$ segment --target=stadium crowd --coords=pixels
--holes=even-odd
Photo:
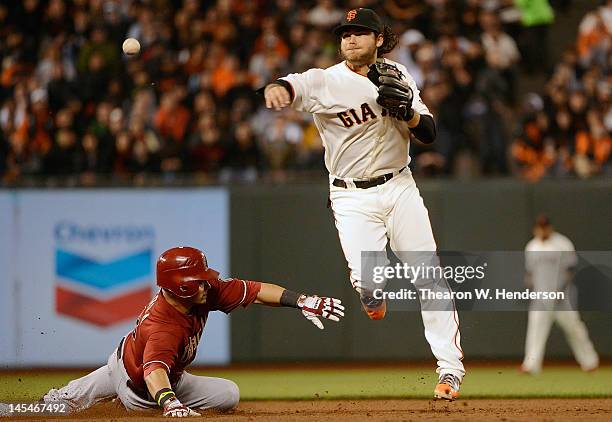
[[[612,0],[607,0],[604,6],[586,15],[579,26],[576,45],[566,49],[547,82],[542,95],[532,94],[525,102],[520,123],[512,147],[512,156],[517,164],[517,172],[527,179],[536,181],[545,176],[562,176],[574,174],[584,178],[599,174],[612,175],[611,151],[612,147]]]
[[[568,7],[568,0],[550,3],[546,0],[355,0],[339,1],[257,0],[123,0],[26,0],[0,4],[0,176],[5,183],[18,182],[22,176],[74,176],[83,184],[94,183],[98,174],[130,180],[149,174],[168,175],[192,173],[203,180],[254,180],[264,174],[281,180],[299,169],[323,173],[323,146],[309,115],[288,110],[281,113],[268,111],[253,90],[286,73],[333,65],[338,61],[338,46],[331,32],[348,8],[369,7],[378,11],[399,36],[399,44],[388,57],[404,63],[415,78],[423,98],[435,115],[439,137],[431,147],[412,143],[413,170],[423,175],[460,175],[469,172],[491,175],[515,174],[533,181],[545,176],[576,175],[583,177],[610,172],[610,134],[612,130],[610,91],[612,0],[608,0],[582,20],[576,45],[566,50],[560,63],[552,64],[547,53],[547,34],[557,8]],[[551,75],[543,92],[516,98],[518,73]],[[120,46],[126,37],[138,38],[143,48],[135,58],[123,55]]]

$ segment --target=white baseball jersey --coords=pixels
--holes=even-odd
[[[554,231],[547,240],[533,238],[526,246],[526,270],[532,274],[534,290],[541,291],[557,291],[564,288],[567,293],[566,300],[554,302],[548,301],[532,301],[532,307],[528,315],[528,322],[525,346],[525,355],[522,365],[523,370],[532,373],[537,373],[541,371],[545,353],[546,343],[553,323],[557,322],[563,331],[576,359],[584,371],[595,369],[599,363],[599,358],[589,337],[587,328],[572,302],[572,296],[575,292],[572,284],[567,284],[567,270],[575,265],[578,261],[574,246],[567,237]]]
[[[557,232],[553,232],[548,239],[544,240],[537,238],[532,239],[527,244],[525,249],[526,253],[526,270],[531,273],[534,289],[542,291],[552,291],[565,285],[568,269],[577,264],[577,258],[573,243],[565,236]]]
[[[281,79],[289,83],[293,91],[292,107],[297,110],[311,113],[325,148],[325,163],[330,175],[330,181],[335,177],[354,180],[365,179],[400,170],[409,163],[408,155],[410,130],[405,121],[399,120],[377,103],[377,87],[366,77],[350,69],[345,61],[325,69],[311,69],[301,74],[291,74]],[[436,251],[436,246],[426,208],[410,172],[406,170],[376,188],[362,189],[347,184],[346,188],[330,185],[330,202],[343,251],[349,267],[351,283],[359,294],[363,293],[361,256],[363,251],[385,251],[388,243],[393,251]],[[437,373],[449,373],[461,378],[466,373],[462,363],[463,353],[461,349],[457,313],[453,310],[443,311],[429,310],[426,302],[422,309],[425,336],[438,363]],[[393,64],[402,72],[414,95],[412,108],[421,115],[432,115],[421,99],[413,78],[401,64],[385,59],[386,63]]]
[[[321,136],[325,150],[325,164],[331,175],[342,178],[364,179],[399,170],[407,165],[409,161],[408,151],[410,131],[405,121],[394,118],[376,102],[377,88],[368,78],[350,69],[344,61],[326,69],[311,69],[303,73],[294,73],[281,78],[291,85],[294,97],[292,107],[299,111],[313,113],[315,124]],[[404,75],[414,94],[412,108],[420,114],[431,115],[426,105],[422,102],[415,81],[403,65],[385,58],[384,62],[394,64]]]

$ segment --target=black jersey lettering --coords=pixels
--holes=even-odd
[[[364,123],[368,121],[370,118],[373,119],[377,118],[377,117],[367,103],[362,103],[361,108],[362,119],[361,119]]]
[[[351,118],[348,113],[348,111],[344,111],[346,112],[341,112],[337,113],[337,115],[340,119],[345,127],[350,127],[354,125],[354,121]]]

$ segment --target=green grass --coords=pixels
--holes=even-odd
[[[242,400],[334,399],[345,398],[363,399],[368,398],[430,398],[436,378],[431,369],[403,367],[395,368],[349,369],[315,369],[308,371],[302,369],[256,370],[236,370],[219,368],[205,371],[194,371],[195,374],[229,378],[240,386]],[[462,398],[526,398],[549,397],[612,397],[612,367],[604,367],[593,373],[584,373],[574,367],[547,367],[540,376],[529,376],[518,373],[516,367],[501,366],[497,367],[468,368],[468,374],[462,387]],[[46,372],[0,373],[0,400],[6,401],[33,400],[40,398],[49,388],[63,385],[71,379],[84,375],[83,372]]]

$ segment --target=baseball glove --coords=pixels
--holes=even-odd
[[[405,80],[404,75],[395,65],[378,61],[370,66],[367,76],[374,84],[378,89],[377,103],[388,110],[390,113],[409,121],[413,115],[412,105],[413,97],[413,91]]]

